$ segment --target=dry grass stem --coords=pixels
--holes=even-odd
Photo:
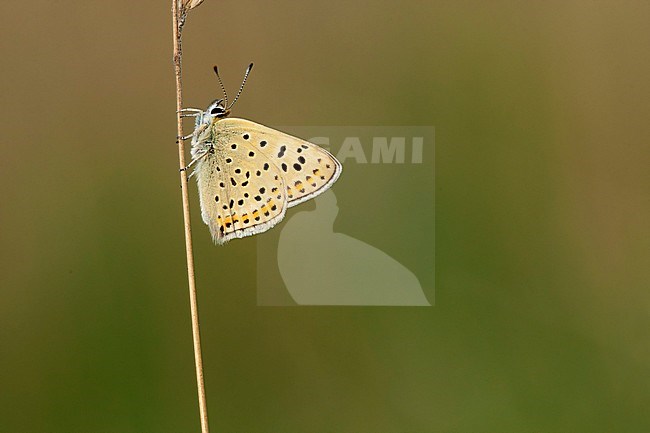
[[[185,237],[191,316],[196,376],[197,382],[201,429],[202,433],[209,433],[207,407],[203,373],[199,322],[193,252],[190,219],[190,213],[188,187],[188,181],[186,172],[181,170],[180,174]],[[177,137],[184,137],[181,111],[183,107],[182,96],[182,81],[181,77],[182,55],[181,33],[186,11],[199,5],[202,1],[186,1],[172,0],[173,52],[173,60],[175,76],[176,90],[177,125]],[[183,140],[178,138],[179,168],[183,169],[186,165],[185,158],[185,148]]]

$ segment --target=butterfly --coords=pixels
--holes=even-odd
[[[198,187],[202,219],[209,228],[214,242],[221,245],[230,240],[262,233],[272,228],[283,219],[288,208],[298,205],[326,191],[340,177],[342,166],[336,158],[326,150],[301,139],[246,119],[229,117],[230,110],[240,95],[253,64],[250,64],[235,99],[228,106],[227,95],[216,66],[214,67],[225,98],[215,100],[204,110],[189,108],[181,110],[184,117],[195,117],[194,133],[182,139],[191,139],[191,162],[183,170],[196,165],[190,177],[196,177]]]

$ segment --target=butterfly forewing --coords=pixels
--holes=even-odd
[[[252,151],[261,153],[269,164],[276,166],[285,185],[289,208],[318,195],[326,190],[336,181],[341,171],[341,165],[329,152],[311,143],[248,120],[235,118],[228,118],[215,122],[216,134],[232,137],[240,136],[244,142]]]

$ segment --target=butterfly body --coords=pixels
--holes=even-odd
[[[216,243],[222,244],[232,239],[249,236],[267,231],[282,220],[288,208],[301,203],[327,190],[338,178],[342,170],[341,164],[327,151],[311,143],[246,119],[227,117],[229,112],[225,109],[222,100],[213,102],[203,113],[197,113],[191,151],[196,167],[192,175],[197,179],[202,217]]]

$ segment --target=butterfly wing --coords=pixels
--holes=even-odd
[[[227,118],[214,121],[207,139],[214,147],[214,152],[209,154],[198,163],[196,171],[203,220],[209,226],[213,239],[220,245],[234,238],[240,238],[264,232],[282,220],[287,208],[303,202],[323,192],[330,187],[340,174],[342,166],[329,152],[305,141],[244,119]]]
[[[210,153],[197,164],[196,175],[203,221],[208,225],[214,242],[222,244],[232,239],[245,237],[266,231],[282,220],[287,209],[287,201],[284,184],[277,168],[264,160],[262,155],[249,156],[250,152],[242,142],[229,134],[220,134],[214,145],[214,153]]]
[[[219,132],[229,136],[240,136],[250,148],[262,154],[269,163],[275,166],[280,173],[285,184],[288,207],[292,207],[318,195],[327,190],[340,176],[342,169],[341,164],[326,150],[304,140],[248,120],[236,118],[226,118],[218,122]]]

